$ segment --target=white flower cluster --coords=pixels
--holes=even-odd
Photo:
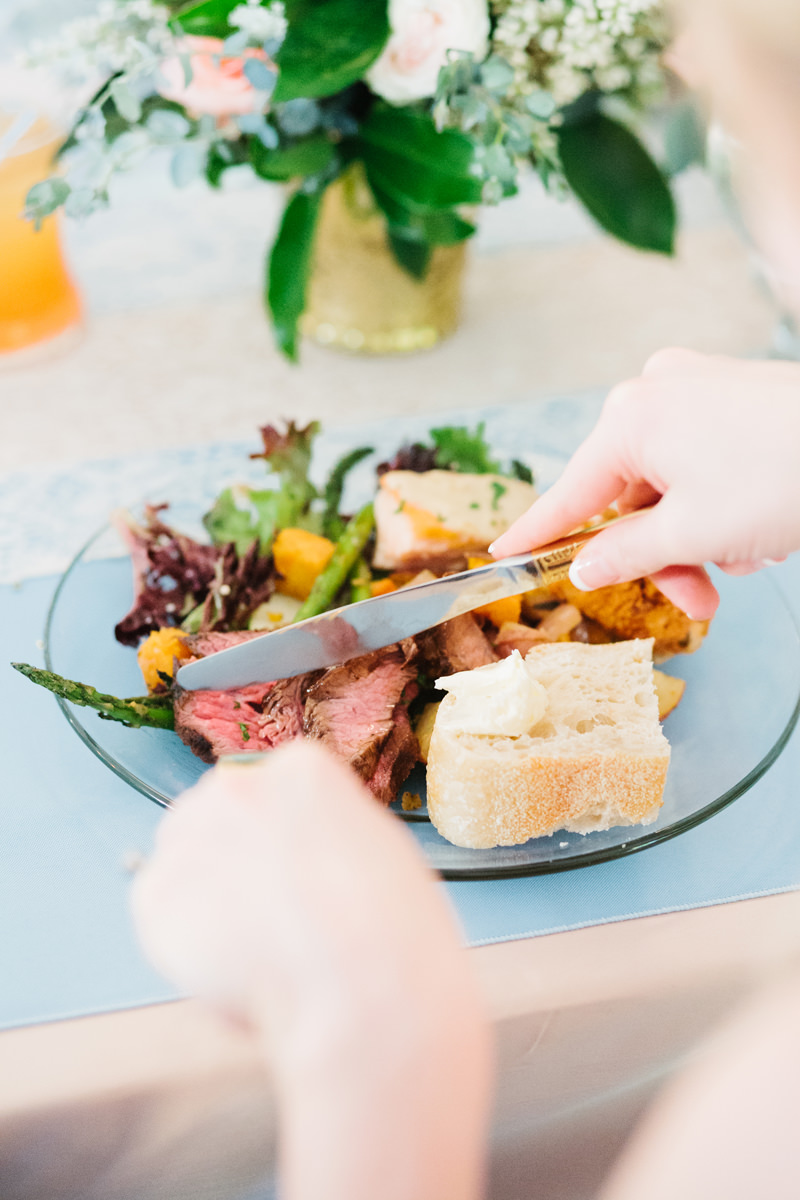
[[[282,41],[286,33],[287,25],[284,5],[280,0],[276,0],[268,8],[261,4],[260,0],[249,0],[233,9],[228,18],[229,24],[247,34],[250,41],[262,43],[274,40]]]
[[[60,29],[58,38],[48,42],[36,41],[25,56],[26,65],[33,67],[53,67],[68,79],[82,81],[104,74],[121,72],[130,78],[152,74],[165,54],[174,53],[175,38],[169,27],[170,12],[165,6],[150,0],[102,0],[94,14],[76,19]]]
[[[492,7],[498,21],[493,38],[493,51],[506,59],[515,70],[514,90],[520,97],[542,88],[551,94],[558,108],[569,103],[593,86],[606,93],[619,93],[639,104],[655,97],[664,82],[659,56],[667,34],[661,0],[493,0]]]

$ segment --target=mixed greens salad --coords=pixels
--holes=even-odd
[[[342,512],[345,485],[350,471],[375,451],[368,445],[351,449],[333,465],[321,487],[311,480],[313,446],[321,428],[317,421],[302,427],[289,420],[282,429],[268,424],[261,429],[262,449],[250,457],[265,461],[265,487],[238,485],[222,490],[202,520],[210,540],[204,543],[173,528],[163,519],[167,504],[146,505],[141,520],[126,512],[115,514],[114,523],[130,549],[135,579],[133,607],[114,627],[117,641],[140,649],[139,659],[150,694],[124,700],[27,664],[13,664],[29,678],[75,704],[94,707],[102,717],[134,726],[172,727],[172,663],[182,650],[181,635],[278,628],[273,609],[264,615],[276,593],[284,595],[280,624],[302,620],[342,604],[364,599],[388,589],[390,572],[376,571],[372,564],[375,522],[371,500],[354,513]],[[518,459],[504,465],[497,460],[485,438],[484,423],[476,427],[442,426],[430,430],[426,441],[402,445],[391,460],[377,465],[378,476],[389,470],[428,471],[434,469],[472,474],[500,474],[532,483],[531,469]]]

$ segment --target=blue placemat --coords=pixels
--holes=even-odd
[[[107,770],[76,737],[52,698],[6,668],[0,698],[2,741],[0,820],[0,1029],[173,999],[175,993],[144,962],[135,943],[126,908],[130,856],[147,851],[162,811]],[[504,881],[446,884],[470,944],[483,944],[800,888],[800,732],[796,733],[772,769],[747,795],[699,828],[671,842],[619,861],[563,874]],[[55,578],[43,578],[0,588],[0,664],[13,659],[41,662],[40,638]],[[800,561],[797,556],[777,573],[800,612]]]

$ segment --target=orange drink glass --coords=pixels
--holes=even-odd
[[[0,161],[0,355],[9,354],[57,337],[78,323],[81,316],[81,303],[62,256],[57,215],[52,215],[44,220],[39,230],[22,216],[26,194],[30,187],[53,173],[53,159],[60,140],[53,126],[44,118],[38,118]],[[14,116],[0,111],[0,139],[12,124]]]

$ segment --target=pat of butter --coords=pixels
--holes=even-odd
[[[547,692],[516,649],[508,658],[478,668],[438,679],[435,686],[449,693],[452,700],[441,705],[436,720],[452,729],[467,733],[500,736],[520,736],[529,732],[544,716],[548,703]]]

